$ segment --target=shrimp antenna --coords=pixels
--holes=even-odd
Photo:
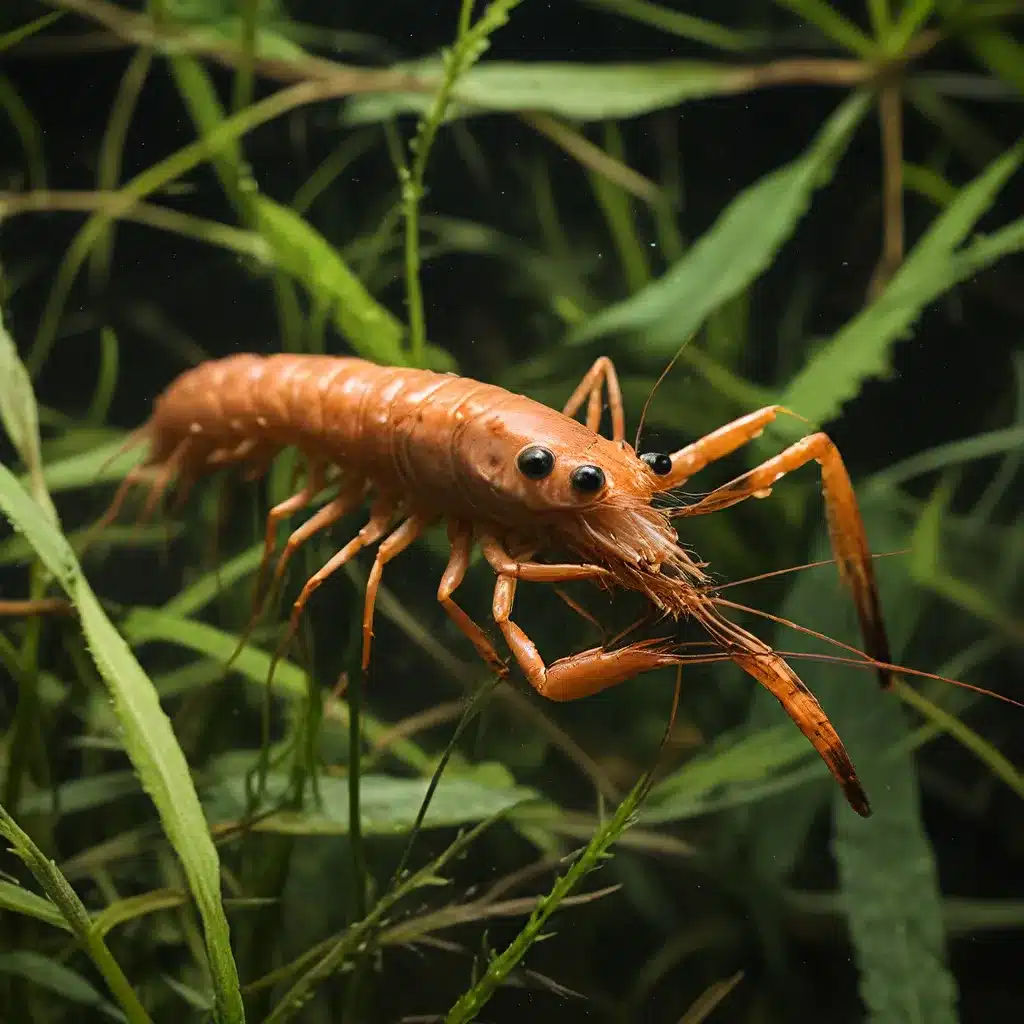
[[[867,668],[883,668],[893,672],[942,682],[981,694],[1024,709],[1024,703],[1000,693],[945,676],[876,660],[856,647],[782,617],[759,609],[721,598],[710,598],[714,604],[751,614],[790,628],[857,655],[856,659],[839,657],[810,652],[775,652],[785,657],[796,657],[824,662],[847,664]]]
[[[634,451],[639,452],[639,444],[640,438],[650,405],[656,391],[681,356],[686,347],[692,342],[694,335],[690,335],[679,348],[664,369],[649,393],[642,410],[635,437],[634,446]]]
[[[735,587],[829,565],[834,565],[838,560],[834,557],[765,572],[760,574],[709,586],[703,589],[705,594],[716,594],[728,589]],[[886,552],[879,552],[869,553],[868,557],[872,559],[879,559],[909,554],[911,549],[907,548]]]

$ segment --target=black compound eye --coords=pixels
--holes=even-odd
[[[640,456],[641,460],[646,463],[653,473],[660,476],[668,475],[672,468],[672,461],[669,455],[662,453],[645,453]]]
[[[548,476],[554,468],[555,458],[551,451],[543,447],[534,445],[526,448],[518,456],[517,465],[521,473],[528,478],[534,480],[539,480]]]
[[[594,493],[600,490],[605,484],[605,474],[598,466],[584,464],[573,470],[570,476],[570,482],[575,489],[582,493]]]

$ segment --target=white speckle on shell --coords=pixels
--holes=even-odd
[[[258,416],[256,421],[258,426],[261,428],[266,428],[268,424],[266,417],[262,416]]]
[[[192,434],[200,434],[202,431],[202,427],[200,423],[193,421],[190,425],[189,429]]]

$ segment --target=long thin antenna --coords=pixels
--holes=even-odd
[[[634,442],[634,451],[639,452],[639,441],[650,404],[656,391],[680,357],[683,351],[692,340],[692,335],[680,347],[660,375],[648,396],[642,410]]]

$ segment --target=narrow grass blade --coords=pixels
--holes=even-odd
[[[37,406],[30,378],[21,360],[14,342],[4,325],[0,310],[0,420],[27,469],[30,492],[53,526],[58,526],[58,516],[44,482]]]
[[[866,58],[871,58],[878,48],[877,44],[854,23],[846,18],[839,10],[837,5],[833,5],[824,0],[774,0],[778,5],[787,8],[800,18],[815,25],[825,36],[844,48]]]
[[[768,42],[768,36],[755,31],[735,29],[645,0],[582,0],[588,5],[605,9],[635,21],[647,24],[665,33],[674,35],[721,50],[740,52],[751,49]]]
[[[768,267],[809,206],[815,191],[826,184],[855,130],[868,109],[868,96],[857,94],[845,101],[831,116],[803,156],[792,163],[769,174],[735,198],[705,235],[662,277],[625,300],[603,310],[570,335],[568,344],[584,344],[614,332],[643,331],[645,352],[666,358],[674,354],[683,340],[693,335],[709,315],[746,289]]]
[[[25,864],[34,876],[96,967],[106,982],[131,1024],[151,1024],[150,1019],[129,982],[100,935],[93,930],[87,910],[74,890],[52,861],[48,859],[3,807],[0,807],[0,833],[11,845],[13,851]]]
[[[137,607],[121,623],[122,631],[133,646],[155,641],[163,641],[181,646],[223,664],[234,652],[239,638],[205,623],[155,609]],[[233,662],[232,669],[256,687],[264,688],[270,673],[271,656],[262,649],[247,644]],[[273,682],[275,691],[294,700],[304,700],[307,695],[306,674],[293,662],[282,660],[276,664]],[[428,755],[410,740],[402,740],[389,745],[389,752],[416,771],[429,773],[433,765]],[[391,728],[364,712],[362,718],[363,731],[371,743],[385,736]],[[348,707],[342,700],[332,700],[328,707],[328,717],[339,719],[344,726],[348,723]]]
[[[38,189],[46,188],[46,169],[42,138],[39,125],[12,82],[6,76],[0,75],[0,110],[4,110],[21,144],[31,187]]]
[[[8,881],[0,880],[0,910],[25,916],[66,931],[72,931],[67,921],[53,903],[20,886]]]
[[[0,954],[0,974],[14,975],[47,989],[78,1006],[92,1009],[107,1019],[123,1022],[127,1020],[124,1014],[100,995],[92,985],[80,974],[57,960],[29,950],[22,950]]]
[[[157,808],[165,832],[182,863],[205,928],[207,953],[217,999],[218,1019],[233,1024],[245,1020],[237,975],[231,949],[228,925],[221,901],[219,861],[192,781],[188,765],[153,686],[102,609],[65,538],[39,513],[39,506],[26,494],[10,471],[0,465],[0,507],[16,529],[22,532],[37,554],[64,589],[77,609],[90,651],[108,687],[121,728],[124,746],[143,784]]]
[[[19,44],[37,33],[43,31],[56,21],[64,16],[65,11],[57,11],[39,17],[7,32],[0,34],[0,53]]]
[[[1024,247],[1024,230],[1018,221],[991,238],[978,240],[972,247],[956,251],[1024,159],[1024,143],[1019,143],[991,164],[979,177],[963,188],[922,237],[880,297],[813,353],[808,363],[791,381],[782,400],[785,405],[816,423],[825,423],[834,418],[848,400],[856,395],[866,380],[887,375],[892,347],[905,338],[925,307],[958,282],[973,275],[1002,256]]]
[[[519,964],[531,946],[540,938],[545,924],[558,907],[582,881],[584,877],[596,868],[608,857],[610,848],[634,821],[636,812],[649,787],[649,778],[646,774],[620,804],[610,819],[599,829],[565,874],[558,879],[548,895],[539,899],[536,908],[524,928],[502,953],[492,959],[483,975],[451,1008],[445,1018],[445,1024],[464,1024],[475,1019],[499,987]]]
[[[479,835],[499,819],[495,817],[483,822],[468,832],[462,834],[436,859],[404,880],[378,901],[366,917],[352,926],[314,963],[292,985],[262,1024],[284,1024],[300,1012],[315,988],[339,969],[347,961],[356,955],[374,933],[383,925],[392,909],[406,896],[420,887],[437,883],[439,872],[472,844]]]

